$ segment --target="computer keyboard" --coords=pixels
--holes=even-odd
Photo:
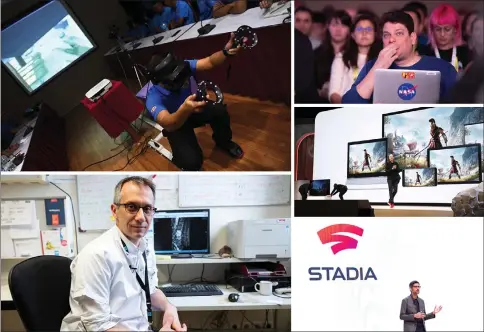
[[[206,296],[223,295],[223,293],[216,285],[206,284],[188,284],[186,285],[174,285],[166,287],[162,287],[160,288],[166,297],[177,297],[198,296]]]

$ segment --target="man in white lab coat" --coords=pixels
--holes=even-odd
[[[71,264],[72,279],[71,283],[70,300],[71,311],[64,319],[61,327],[61,331],[151,331],[152,310],[164,311],[161,331],[187,331],[186,325],[180,323],[176,307],[169,303],[162,291],[156,287],[158,283],[155,253],[148,248],[147,241],[144,237],[148,231],[154,214],[155,186],[149,179],[135,176],[126,178],[119,182],[115,189],[114,203],[110,207],[116,222],[115,226],[85,246]]]

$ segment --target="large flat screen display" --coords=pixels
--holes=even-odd
[[[2,26],[1,39],[2,50],[1,54],[3,66],[26,92],[30,95],[37,91],[43,86],[75,63],[94,50],[96,46],[88,34],[84,31],[76,20],[73,14],[63,2],[59,0],[41,2],[43,4],[13,23],[7,23],[7,26]]]
[[[379,139],[367,140],[363,141],[351,142],[348,143],[348,149],[347,178],[384,176],[386,174],[385,170],[387,154],[387,138],[381,138]]]
[[[392,153],[399,164],[402,168],[418,168],[427,167],[427,150],[467,144],[465,136],[465,125],[476,123],[484,121],[484,112],[482,107],[434,107],[432,108],[420,108],[391,113],[382,115],[383,119],[383,137],[388,138],[388,153]]]
[[[437,168],[437,178],[438,184],[472,183],[478,184],[482,181],[481,160],[481,144],[472,144],[470,145],[466,145],[450,147],[434,150],[428,150],[428,154],[429,166]]]
[[[437,186],[437,172],[436,168],[430,168],[412,169],[404,169],[403,172],[403,182],[402,180],[403,187],[430,187]]]
[[[484,172],[484,123],[477,123],[473,124],[465,125],[465,144],[480,144],[481,146],[481,171]]]

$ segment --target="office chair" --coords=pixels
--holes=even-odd
[[[24,326],[27,331],[59,331],[63,319],[70,311],[69,297],[71,280],[71,270],[70,272],[71,259],[64,257],[51,255],[34,257],[21,262],[13,267],[10,272],[8,281],[11,294],[13,301]]]

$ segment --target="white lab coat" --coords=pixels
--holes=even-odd
[[[130,267],[136,268],[141,280],[145,283],[145,265],[142,253],[146,249],[147,257],[150,294],[154,293],[158,284],[156,259],[153,251],[148,248],[146,239],[141,240],[139,249],[124,236],[116,225],[99,237],[89,243],[77,256],[71,264],[72,277],[70,295],[70,303],[71,311],[64,319],[61,326],[61,331],[105,331],[119,323],[134,331],[149,331],[145,293],[137,281],[135,273]],[[127,255],[121,243],[121,237],[126,244],[129,252]]]

